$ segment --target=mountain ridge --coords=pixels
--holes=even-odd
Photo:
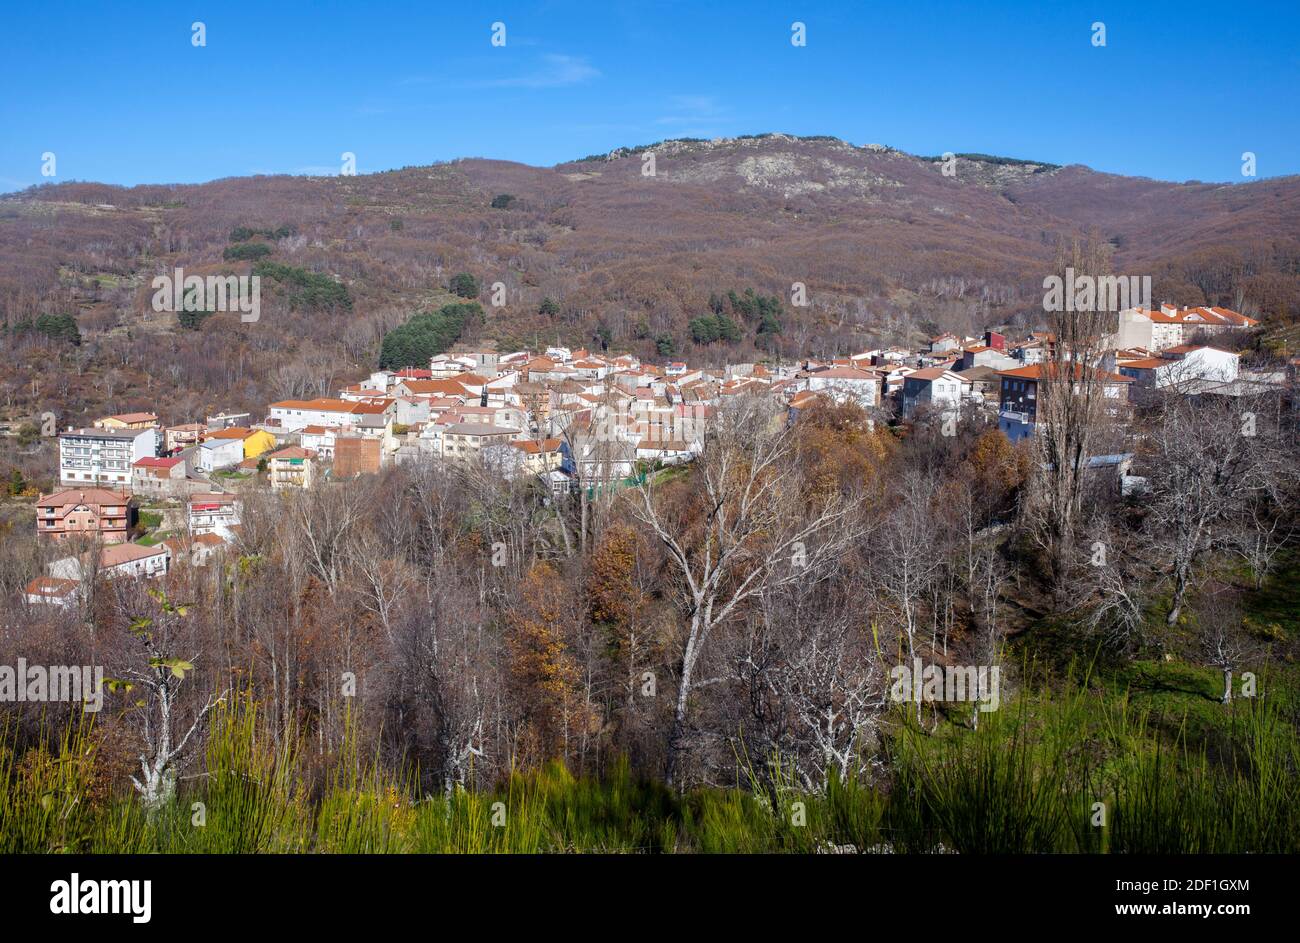
[[[183,401],[253,409],[313,384],[324,392],[374,366],[383,334],[415,313],[446,302],[450,276],[465,271],[479,280],[488,317],[475,341],[509,347],[564,342],[583,347],[598,342],[654,359],[663,347],[702,362],[837,354],[944,330],[973,333],[993,324],[1032,327],[1041,319],[1041,281],[1052,270],[1058,245],[1095,233],[1113,245],[1116,272],[1152,275],[1158,300],[1225,305],[1283,326],[1300,318],[1300,178],[1271,178],[1240,186],[1156,181],[987,155],[956,159],[954,176],[944,176],[943,162],[880,145],[854,145],[836,138],[776,134],[634,147],[549,167],[472,157],[351,177],[254,176],[182,185],[50,184],[0,198],[0,324],[15,355],[0,374],[19,404],[48,381],[48,358],[75,359],[64,392],[48,391],[76,415],[146,406],[160,385]],[[283,228],[294,234],[277,240],[254,234],[268,260],[346,285],[351,311],[303,310],[283,285],[267,284],[258,325],[217,314],[194,331],[149,308],[149,279],[178,266],[196,274],[250,274],[253,264],[226,258],[235,231]],[[781,300],[781,334],[696,346],[688,323],[709,310],[710,298],[748,289]],[[74,313],[85,342],[74,354],[13,330],[45,313]],[[131,344],[147,344],[152,377],[122,353]],[[811,303],[801,309],[789,301],[792,283],[804,283]],[[489,286],[504,285],[506,306],[491,307]],[[644,176],[642,155],[656,146],[653,178]]]

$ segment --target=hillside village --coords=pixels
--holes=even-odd
[[[1045,370],[1056,358],[1054,335],[1036,331],[1016,341],[990,329],[980,337],[941,334],[919,348],[884,347],[826,361],[733,364],[710,370],[679,361],[648,364],[635,357],[559,347],[503,353],[467,350],[435,355],[426,366],[377,371],[327,398],[270,402],[265,416],[222,413],[164,427],[152,411],[106,416],[87,428],[59,432],[59,488],[35,501],[35,531],[52,540],[91,537],[97,549],[56,560],[25,591],[29,603],[72,605],[88,569],[107,577],[160,577],[180,562],[199,567],[240,541],[242,495],[250,489],[301,490],[376,472],[390,464],[433,462],[475,463],[504,479],[534,479],[549,502],[578,492],[623,487],[650,473],[692,460],[702,452],[711,414],[735,397],[775,397],[791,424],[816,403],[855,403],[877,423],[975,422],[998,428],[1015,444],[1034,435]],[[1286,372],[1246,371],[1226,340],[1257,326],[1259,322],[1227,308],[1164,306],[1126,310],[1096,361],[1075,368],[1099,373],[1113,417],[1155,390],[1198,396],[1228,397],[1283,391],[1295,381],[1295,361]],[[1126,495],[1143,487],[1128,450],[1090,459],[1090,467],[1107,469]]]
[[[177,927],[191,913],[207,855],[313,878],[287,856],[339,855],[340,901],[260,893],[273,924],[375,927],[374,909],[430,882],[395,856],[597,856],[612,888],[634,855],[744,855],[770,876],[784,855],[858,855],[841,874],[906,913],[990,914],[992,895],[1017,894],[999,910],[1018,917],[1250,921],[1287,885],[1273,860],[1300,853],[1300,127],[1293,122],[1300,5],[1256,4],[1217,18],[1132,4],[770,5],[524,4],[493,5],[205,4],[180,10],[26,4],[5,11],[14,76],[0,189],[0,852],[31,856],[9,897],[46,918]],[[1151,147],[1078,132],[1079,110],[1138,118]],[[1183,68],[1133,82],[1132,61],[1157,48]],[[1151,868],[1213,854],[1228,867]]]

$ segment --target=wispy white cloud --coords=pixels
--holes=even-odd
[[[513,75],[469,81],[450,79],[446,76],[426,73],[416,73],[397,79],[397,87],[412,87],[434,85],[462,88],[550,88],[576,85],[598,78],[603,74],[584,57],[553,53],[540,56],[528,71]],[[528,45],[511,38],[511,45]]]
[[[695,126],[703,122],[727,122],[728,111],[714,95],[675,95],[667,101],[669,112],[654,120],[656,125],[665,126],[681,126],[686,125]]]
[[[542,61],[540,66],[529,72],[515,76],[489,80],[477,84],[483,87],[514,88],[546,88],[576,85],[600,77],[600,71],[588,63],[585,58],[558,54],[547,54],[541,57]]]

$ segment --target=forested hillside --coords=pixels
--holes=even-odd
[[[1182,304],[1222,304],[1263,318],[1274,331],[1300,317],[1300,181],[1288,177],[1237,185],[1173,184],[983,155],[959,156],[947,177],[941,158],[920,158],[878,145],[855,146],[836,139],[769,135],[712,142],[675,140],[545,168],[477,158],[354,177],[250,177],[190,186],[50,185],[0,199],[0,323],[6,355],[0,374],[0,409],[16,416],[51,407],[68,422],[163,402],[165,422],[220,408],[257,410],[276,397],[318,395],[375,367],[387,332],[413,318],[464,300],[479,300],[487,314],[463,340],[494,341],[503,348],[564,343],[713,362],[828,355],[944,330],[973,331],[995,323],[1035,324],[1041,313],[1041,282],[1061,241],[1093,229],[1114,246],[1116,271],[1154,277],[1155,296]],[[188,274],[262,274],[263,316],[251,325],[230,314],[154,312],[150,279],[180,266]],[[763,311],[730,302],[748,293],[778,300]],[[806,285],[807,306],[792,303],[793,283]]]

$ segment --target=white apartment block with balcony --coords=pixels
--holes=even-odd
[[[60,483],[65,486],[82,485],[105,485],[129,487],[132,479],[132,465],[140,459],[157,456],[159,435],[156,428],[134,429],[70,429],[59,436],[60,468]]]
[[[189,532],[192,537],[210,533],[216,533],[224,537],[232,536],[231,528],[241,524],[241,503],[236,495],[220,493],[197,493],[189,496],[187,504],[187,520]]]

